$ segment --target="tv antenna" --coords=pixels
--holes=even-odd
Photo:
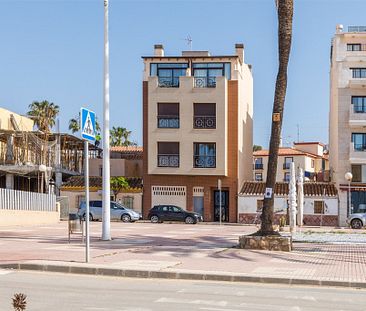
[[[190,50],[192,51],[192,43],[193,41],[190,35],[188,35],[187,38],[183,39],[187,42],[187,46],[188,45]]]

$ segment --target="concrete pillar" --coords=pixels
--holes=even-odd
[[[56,172],[55,177],[55,192],[56,196],[60,196],[60,189],[62,185],[62,173],[60,172]]]
[[[12,174],[7,173],[6,176],[6,189],[14,189],[14,175]]]

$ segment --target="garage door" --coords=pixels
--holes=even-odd
[[[163,204],[167,204],[176,205],[184,209],[186,209],[186,187],[184,186],[152,186],[152,206],[157,205]]]

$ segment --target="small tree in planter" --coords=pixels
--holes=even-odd
[[[115,198],[117,198],[117,195],[123,191],[129,188],[129,184],[125,177],[111,177],[110,181],[111,187],[113,191]]]

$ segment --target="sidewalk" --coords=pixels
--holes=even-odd
[[[71,243],[67,242],[67,221],[51,226],[0,228],[0,268],[12,268],[62,272],[96,274],[137,277],[154,277],[235,281],[249,281],[294,284],[305,284],[335,286],[346,286],[366,288],[366,234],[353,234],[351,230],[344,229],[339,233],[327,233],[333,243],[320,243],[294,242],[294,249],[291,253],[235,249],[239,236],[255,232],[257,228],[253,226],[235,226],[168,224],[132,223],[111,223],[112,241],[101,241],[101,223],[91,223],[91,263],[85,264],[85,247],[81,242],[81,235],[73,235]],[[351,237],[356,237],[356,242],[337,242],[337,237],[344,238],[344,231]],[[303,242],[305,234],[300,234]],[[325,232],[322,227],[318,232]],[[311,232],[318,229],[311,228]]]

